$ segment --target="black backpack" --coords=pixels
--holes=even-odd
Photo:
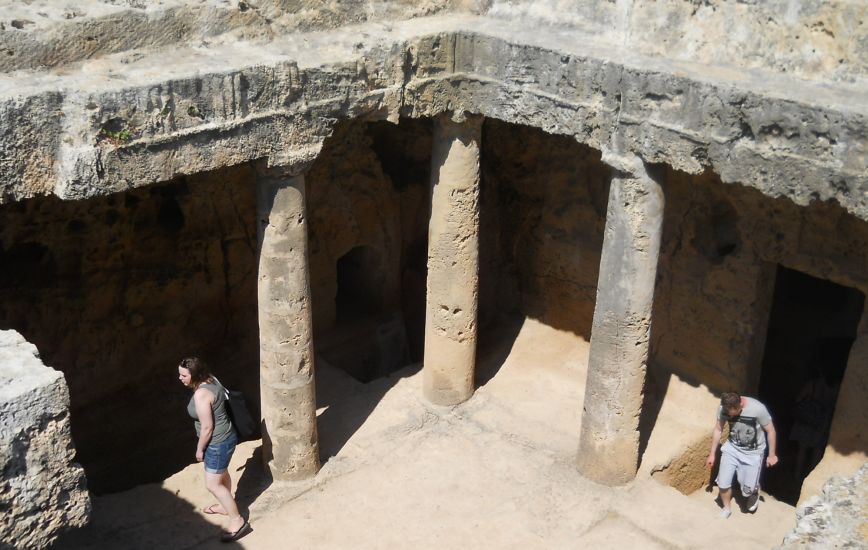
[[[257,432],[257,423],[253,418],[248,409],[243,393],[240,391],[228,389],[220,383],[225,392],[225,400],[226,410],[231,422],[237,433],[240,441],[245,441],[254,438]]]

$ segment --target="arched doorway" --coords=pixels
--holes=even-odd
[[[407,333],[400,308],[389,304],[384,295],[387,282],[381,255],[374,247],[364,245],[355,247],[338,259],[336,267],[337,290],[335,296],[335,326],[317,347],[319,352],[331,364],[343,370],[361,382],[367,382],[386,375],[407,365],[410,361]]]
[[[382,313],[383,305],[383,287],[385,280],[382,264],[379,253],[371,246],[356,246],[337,260],[337,290],[335,298],[336,324],[349,324]]]
[[[763,488],[777,498],[793,505],[798,500],[802,482],[821,459],[828,440],[830,426],[839,390],[864,305],[864,295],[860,291],[778,265],[759,388],[759,397],[773,412],[778,441],[777,452],[781,460],[780,467],[764,472]]]

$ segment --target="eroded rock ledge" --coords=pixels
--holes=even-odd
[[[15,331],[0,331],[0,469],[3,473],[0,488],[0,546],[28,549],[47,547],[64,529],[83,526],[90,517],[90,501],[82,468],[73,462],[75,452],[70,435],[68,390],[62,373],[42,365],[36,348]]]
[[[797,511],[798,522],[795,528],[784,540],[779,549],[810,548],[859,548],[864,546],[868,534],[865,511],[868,500],[868,464],[865,464],[852,478],[832,478],[824,486],[821,494],[809,498]]]
[[[868,94],[859,88],[802,81],[777,74],[756,74],[650,57],[597,45],[566,28],[540,34],[513,22],[482,17],[447,15],[389,24],[374,23],[285,37],[264,45],[254,43],[178,48],[167,65],[164,53],[118,54],[52,73],[39,73],[24,81],[20,72],[0,78],[0,115],[7,130],[0,138],[0,197],[4,203],[49,193],[68,199],[91,197],[264,157],[274,166],[310,163],[338,120],[358,117],[395,120],[400,116],[431,116],[444,111],[466,111],[570,136],[594,148],[631,151],[651,163],[665,163],[688,173],[717,172],[722,180],[756,187],[769,196],[786,196],[801,206],[816,200],[835,200],[854,215],[868,220],[868,154],[865,137],[868,126]]]

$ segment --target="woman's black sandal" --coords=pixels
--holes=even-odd
[[[232,542],[237,540],[249,533],[252,529],[248,521],[245,520],[243,525],[235,532],[226,532],[221,535],[221,542]]]

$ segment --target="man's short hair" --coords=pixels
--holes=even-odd
[[[724,392],[721,396],[721,401],[720,399],[721,406],[724,412],[727,412],[731,410],[741,408],[741,397],[738,393],[732,392]]]

